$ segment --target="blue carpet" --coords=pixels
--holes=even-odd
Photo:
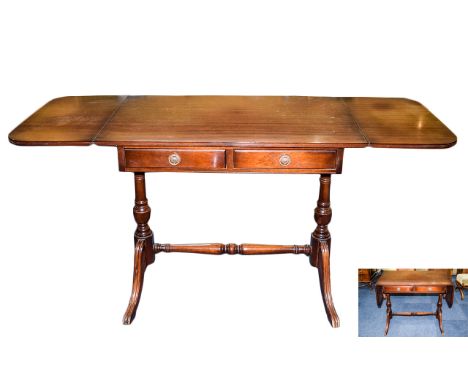
[[[381,308],[377,307],[375,295],[375,291],[367,287],[359,287],[359,337],[371,337],[384,336],[384,332],[386,320],[386,300],[384,300]],[[396,316],[391,319],[389,332],[387,336],[392,337],[398,337],[402,336],[413,337],[426,337],[441,336],[438,324],[438,320],[434,316],[406,317]],[[459,292],[455,290],[455,296],[452,308],[449,308],[444,299],[442,310],[443,310],[443,325],[445,336],[462,337],[468,337],[468,293],[466,293],[465,301],[461,301]],[[434,295],[421,295],[405,296],[391,295],[392,309],[394,312],[405,311],[436,311],[438,297]]]

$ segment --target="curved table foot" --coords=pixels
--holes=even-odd
[[[136,314],[142,291],[144,278],[144,273],[146,269],[147,264],[144,251],[145,247],[145,239],[137,239],[135,244],[134,263],[134,271],[133,278],[132,291],[129,303],[123,319],[123,324],[127,325],[131,324]]]
[[[335,309],[332,297],[330,275],[330,255],[329,246],[327,241],[319,241],[319,250],[317,262],[317,266],[319,275],[322,297],[327,316],[330,323],[332,327],[336,328],[340,326],[340,321]]]
[[[439,294],[438,298],[436,314],[436,318],[438,319],[439,327],[440,331],[442,336],[444,336],[444,333],[442,321],[442,294]]]
[[[461,300],[464,300],[464,286],[460,283],[457,281],[456,284],[456,289],[458,289],[460,293],[460,296]]]
[[[393,315],[393,313],[391,307],[391,303],[390,294],[386,293],[388,294],[384,294],[384,298],[386,299],[386,308],[387,306],[386,314],[386,318],[385,335],[385,337],[388,333],[390,325],[390,320],[392,319]]]

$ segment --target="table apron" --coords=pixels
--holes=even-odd
[[[174,146],[161,148],[147,147],[134,147],[118,146],[119,170],[126,172],[226,172],[240,173],[244,172],[265,173],[297,173],[320,174],[341,174],[344,149],[340,148],[307,149],[303,148],[260,148],[228,147],[207,147],[197,148]]]
[[[447,293],[447,286],[429,285],[403,285],[399,286],[383,286],[383,293],[396,294],[432,294]]]

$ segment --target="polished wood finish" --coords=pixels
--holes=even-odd
[[[322,297],[326,313],[329,321],[332,327],[339,327],[340,323],[334,305],[331,291],[330,268],[330,259],[331,237],[328,227],[332,216],[332,211],[330,205],[330,196],[331,176],[323,173],[320,177],[320,183],[319,196],[314,214],[314,216],[317,226],[311,236],[311,241],[312,251],[309,257],[310,264],[318,269]]]
[[[120,171],[136,172],[185,172],[189,171],[208,172],[228,172],[299,173],[320,174],[327,173],[331,174],[340,173],[342,169],[343,149],[305,150],[293,150],[289,149],[281,150],[236,150],[228,147],[208,148],[201,149],[197,148],[192,149],[172,147],[157,149],[153,148],[119,147],[118,151]],[[178,160],[171,162],[171,158],[178,158]]]
[[[145,240],[141,239],[137,239],[135,244],[134,255],[134,269],[131,295],[129,303],[123,318],[123,324],[127,325],[131,324],[135,317],[136,313],[139,303],[141,297],[144,279],[144,275],[147,265],[144,254],[145,244]]]
[[[385,335],[387,335],[389,330],[390,322],[393,316],[422,316],[433,315],[437,318],[442,335],[444,335],[442,323],[442,298],[445,297],[448,306],[452,308],[454,296],[454,288],[451,279],[451,270],[447,269],[437,269],[439,270],[417,271],[385,271],[376,284],[376,301],[379,308],[380,308],[384,299],[386,299],[386,316]],[[433,294],[438,295],[437,309],[436,312],[393,312],[391,305],[391,294]]]
[[[234,155],[233,166],[237,169],[247,168],[254,169],[305,169],[314,170],[318,173],[332,173],[341,172],[341,168],[342,150],[234,150]]]
[[[438,293],[438,299],[436,312],[393,312],[391,302],[391,293],[385,293],[384,296],[387,302],[386,305],[387,309],[386,310],[386,322],[384,334],[387,335],[389,330],[390,324],[391,319],[395,316],[403,316],[407,317],[422,316],[435,316],[438,321],[440,330],[442,335],[444,335],[444,332],[442,322],[442,303],[443,293]]]
[[[122,322],[127,325],[131,323],[135,317],[142,291],[145,271],[148,265],[155,261],[155,257],[153,248],[154,242],[153,233],[148,224],[150,218],[151,212],[146,196],[145,173],[135,173],[134,177],[135,183],[135,205],[133,211],[135,220],[137,223],[137,228],[134,235],[135,246],[134,261],[134,270],[132,287],[132,291],[129,303]]]
[[[434,270],[420,271],[413,271],[409,270],[405,271],[401,270],[395,271],[385,271],[380,278],[377,285],[382,286],[400,286],[404,285],[409,286],[439,286],[437,285],[447,286],[452,285],[451,276],[451,271],[448,269],[432,269]]]
[[[391,307],[391,298],[389,293],[386,293],[385,292],[384,297],[386,300],[386,316],[385,335],[389,334],[388,333],[390,323],[391,318],[392,320],[393,314]]]
[[[419,293],[445,293],[446,291],[446,286],[442,286],[436,285],[438,286],[433,286],[429,285],[421,286],[416,285],[414,288],[414,292]]]
[[[443,126],[442,122],[438,119],[427,109],[417,101],[399,98],[346,98],[345,101],[350,110],[353,117],[362,132],[372,147],[395,148],[445,148],[456,144],[456,136]]]
[[[228,244],[215,243],[197,244],[164,244],[154,243],[154,253],[166,252],[167,253],[173,252],[192,253],[216,255],[228,254],[232,255],[236,254],[245,255],[282,254],[303,254],[310,255],[312,248],[310,245],[277,245],[255,244],[236,244],[232,243]]]
[[[444,335],[444,332],[442,324],[442,302],[443,294],[441,293],[440,292],[438,298],[437,309],[435,315],[439,322],[439,328],[441,332],[442,335]]]
[[[9,135],[10,142],[17,145],[28,145],[35,146],[39,145],[52,146],[57,145],[61,146],[65,145],[74,146],[88,145],[95,141],[98,134],[115,113],[126,97],[116,96],[91,96],[81,97],[74,96],[53,99],[42,107],[23,122]]]
[[[131,298],[124,319],[124,324],[130,324],[135,316],[142,292],[145,270],[155,259],[155,253],[177,251],[218,254],[226,253],[255,254],[300,253],[308,255],[310,264],[318,269],[323,302],[328,319],[333,327],[339,327],[339,319],[333,303],[330,278],[330,253],[331,237],[327,227],[331,220],[330,195],[331,174],[341,174],[344,148],[360,147],[443,148],[456,144],[456,136],[423,106],[415,101],[392,98],[370,98],[250,96],[93,96],[58,98],[49,102],[16,128],[9,135],[10,142],[19,145],[87,145],[92,144],[117,147],[120,171],[135,172],[135,202],[134,215],[138,226],[135,233],[134,270]],[[311,236],[310,245],[212,244],[154,244],[153,234],[148,224],[151,212],[146,196],[145,173],[158,171],[177,172],[242,172],[265,173],[301,173],[320,174],[320,192],[314,215],[317,226]]]
[[[456,136],[441,122],[421,104],[412,100],[396,98],[374,98],[238,96],[96,96],[92,97],[66,97],[53,100],[44,106],[9,134],[9,138],[12,143],[20,145],[84,145],[94,143],[100,145],[154,147],[206,147],[215,146],[263,148],[331,148],[362,147],[443,148],[456,144]]]
[[[135,146],[146,145],[197,145],[208,146],[212,145],[241,146],[298,147],[362,147],[368,144],[356,126],[352,117],[341,99],[320,97],[272,97],[232,96],[175,96],[169,97],[143,96],[141,97],[128,97],[123,105],[103,130],[95,142],[101,145]]]
[[[414,286],[408,286],[404,285],[406,286],[387,286],[385,289],[386,292],[391,293],[407,293],[414,292],[415,289]]]
[[[170,171],[173,169],[186,170],[206,170],[223,169],[226,167],[225,150],[181,149],[176,148],[170,149],[155,149],[143,148],[137,149],[129,148],[123,150],[123,157],[120,169],[124,171],[142,171],[146,172],[159,170]]]
[[[136,193],[134,213],[138,225],[135,235],[136,240],[134,274],[131,298],[126,312],[124,316],[124,324],[130,324],[134,319],[142,291],[145,270],[148,265],[154,262],[154,255],[161,252],[179,252],[198,253],[218,255],[226,253],[233,254],[253,255],[290,253],[307,255],[312,266],[317,267],[319,275],[320,285],[324,307],[329,321],[332,327],[339,327],[340,322],[334,306],[331,289],[330,268],[330,251],[331,237],[328,229],[328,225],[331,219],[330,194],[331,175],[323,173],[320,177],[320,185],[319,196],[314,216],[317,226],[311,237],[311,245],[299,245],[233,244],[210,243],[206,244],[161,244],[153,242],[153,235],[148,223],[151,211],[146,198],[145,173],[135,173],[135,189]]]
[[[391,319],[395,316],[403,316],[407,317],[422,316],[435,316],[438,321],[440,330],[442,335],[444,335],[444,331],[442,323],[442,301],[444,293],[438,293],[438,299],[436,312],[393,312],[391,305],[390,293],[383,294],[387,301],[387,309],[386,314],[387,314],[385,330],[385,335],[389,334],[388,333]]]

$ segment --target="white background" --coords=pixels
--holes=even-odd
[[[392,381],[396,375],[436,381],[466,362],[466,338],[357,338],[357,267],[468,267],[466,228],[467,102],[467,13],[463,1],[342,1],[169,1],[17,1],[3,2],[0,11],[1,58],[0,65],[1,196],[0,287],[0,381],[50,380],[59,381],[137,380],[142,381],[303,381],[357,377]],[[332,290],[342,327],[331,329],[322,306],[316,269],[309,266],[307,257],[288,255],[250,257],[161,254],[147,271],[142,301],[134,324],[125,328],[120,322],[130,294],[133,260],[133,174],[118,172],[116,149],[99,147],[21,148],[8,144],[7,133],[52,97],[97,94],[200,94],[382,96],[410,97],[423,103],[458,135],[459,144],[447,150],[348,149],[345,153],[343,174],[332,177]],[[245,242],[306,244],[314,227],[313,215],[318,189],[317,175],[151,174],[147,176],[148,196],[153,211],[151,225],[159,242]]]

